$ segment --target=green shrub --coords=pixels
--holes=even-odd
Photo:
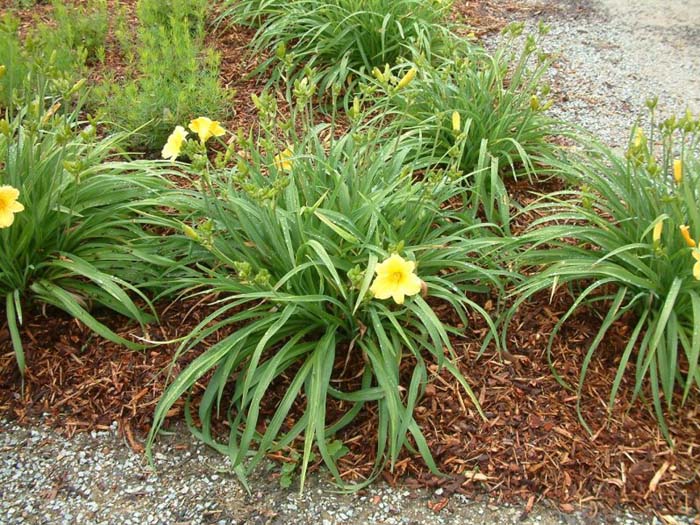
[[[170,27],[172,19],[185,21],[193,34],[200,34],[203,29],[210,3],[206,0],[139,0],[137,7],[137,12],[140,23],[146,27]]]
[[[154,151],[160,148],[175,124],[202,115],[222,119],[229,116],[232,96],[219,83],[219,57],[212,49],[202,49],[203,33],[194,37],[190,35],[188,22],[183,19],[172,18],[169,26],[140,27],[139,32],[139,54],[137,72],[123,84],[107,81],[96,90],[94,98],[102,103],[102,108],[116,129],[129,130],[139,130],[128,139],[131,146]]]
[[[0,265],[0,294],[3,298],[10,334],[20,370],[24,370],[24,358],[19,331],[24,306],[34,303],[52,304],[74,316],[100,335],[130,347],[141,347],[122,338],[100,322],[89,312],[93,305],[105,307],[143,323],[151,317],[131,299],[137,297],[148,306],[148,299],[134,287],[143,279],[154,279],[153,258],[141,241],[144,235],[139,225],[141,213],[153,209],[143,201],[168,186],[165,179],[152,173],[147,164],[121,162],[112,158],[123,136],[96,139],[96,125],[78,121],[79,105],[68,114],[58,111],[60,100],[51,97],[44,91],[37,91],[36,98],[52,102],[48,110],[37,104],[30,104],[15,114],[11,121],[3,121],[0,137]],[[139,280],[126,282],[127,277]]]
[[[223,10],[220,18],[258,27],[252,46],[253,53],[272,56],[261,63],[258,72],[273,67],[273,79],[284,79],[290,86],[292,81],[306,74],[305,68],[317,68],[320,93],[334,84],[342,86],[351,72],[369,73],[373,68],[395,63],[414,49],[429,56],[451,42],[445,27],[450,6],[448,2],[415,0],[243,0]]]
[[[434,162],[454,164],[466,175],[479,167],[483,147],[489,157],[493,158],[502,174],[516,176],[523,173],[534,174],[542,171],[541,165],[551,156],[555,146],[549,142],[550,136],[562,133],[562,126],[546,115],[545,111],[551,103],[545,100],[549,91],[541,80],[549,65],[549,57],[538,53],[537,37],[530,35],[526,37],[523,49],[518,55],[514,51],[514,39],[521,35],[522,25],[514,24],[506,29],[507,40],[493,55],[475,46],[466,51],[462,50],[433,68],[425,59],[416,63],[416,78],[399,89],[399,81],[391,69],[375,70],[375,82],[373,88],[384,96],[378,100],[384,112],[391,112],[394,117],[388,124],[414,142],[417,155],[425,155]],[[545,33],[547,28],[540,26],[540,32]]]
[[[23,86],[30,69],[27,58],[23,52],[21,43],[18,36],[19,20],[6,14],[0,20],[0,65],[4,66],[3,72],[0,76],[0,107],[11,107],[13,97],[20,100],[23,96]]]
[[[590,360],[608,331],[627,311],[634,314],[634,327],[620,360],[609,400],[611,409],[629,362],[634,362],[635,397],[641,395],[647,379],[656,414],[665,435],[669,439],[663,412],[674,407],[674,387],[679,384],[683,388],[682,405],[692,390],[700,386],[700,263],[697,242],[700,238],[700,213],[697,206],[700,196],[700,166],[698,159],[699,122],[687,115],[681,119],[669,119],[656,129],[647,137],[637,127],[624,158],[594,142],[584,153],[563,160],[558,166],[576,188],[550,196],[530,210],[544,215],[521,240],[529,246],[520,262],[540,269],[525,280],[518,290],[519,297],[514,307],[541,291],[569,285],[573,291],[575,301],[553,329],[549,345],[567,319],[580,309],[591,305],[606,312],[601,327],[588,348],[577,390],[581,394]],[[687,240],[681,228],[688,226]],[[676,170],[683,175],[676,180]]]
[[[216,298],[216,309],[188,335],[177,354],[202,346],[204,339],[218,331],[222,335],[175,378],[158,404],[148,443],[149,450],[172,405],[199,384],[207,384],[195,424],[188,410],[188,420],[194,433],[216,449],[229,454],[241,478],[271,450],[284,450],[302,436],[301,487],[314,447],[338,482],[343,485],[329,441],[367,406],[376,408],[379,432],[374,477],[406,447],[418,450],[432,470],[436,469],[427,444],[413,416],[413,409],[432,375],[427,364],[433,361],[453,374],[478,409],[475,397],[453,363],[452,338],[462,337],[462,329],[442,324],[430,305],[439,304],[453,310],[464,327],[472,310],[484,316],[495,331],[487,313],[465,295],[466,290],[479,295],[499,285],[499,273],[491,259],[499,241],[491,239],[488,227],[455,220],[441,206],[461,189],[444,176],[418,181],[403,144],[374,130],[356,129],[335,139],[334,124],[314,125],[295,112],[286,123],[270,109],[274,96],[255,99],[263,110],[262,122],[274,125],[257,141],[240,135],[224,156],[238,159],[235,169],[208,169],[200,141],[188,140],[181,150],[193,159],[193,178],[202,191],[181,192],[170,207],[190,215],[181,238],[210,254],[199,259],[199,274],[173,283],[173,289]],[[424,281],[429,299],[420,296],[414,279],[402,305],[373,297],[375,270],[393,253],[415,262],[417,275]],[[291,380],[269,420],[261,418],[260,403],[285,376]],[[230,416],[230,438],[221,444],[211,432],[212,417],[222,411]],[[335,380],[349,359],[359,380],[350,390]],[[330,420],[326,404],[339,402],[341,409]],[[307,131],[297,137],[292,130],[299,118]],[[301,417],[290,424],[294,404]]]
[[[46,49],[63,49],[67,48],[75,52],[83,51],[85,59],[88,63],[103,59],[105,46],[109,23],[106,0],[90,0],[82,5],[67,5],[61,0],[52,0],[53,9],[52,14],[57,26],[43,28],[41,39]]]

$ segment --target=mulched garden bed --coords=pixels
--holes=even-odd
[[[383,473],[387,481],[411,486],[443,487],[445,496],[459,492],[478,497],[526,501],[526,513],[539,499],[550,498],[566,513],[579,505],[610,507],[623,503],[660,513],[700,513],[700,400],[696,394],[667,422],[676,447],[672,450],[661,435],[651,409],[641,401],[631,404],[633,369],[622,384],[612,414],[607,413],[607,399],[632,320],[615,325],[591,362],[581,401],[581,414],[594,431],[591,436],[577,419],[577,393],[558,384],[547,363],[546,344],[553,327],[572,299],[562,290],[550,300],[548,293],[523,306],[510,327],[508,352],[501,355],[489,348],[480,359],[476,357],[486,330],[478,317],[465,330],[465,340],[455,341],[459,367],[477,395],[487,418],[483,420],[455,381],[446,372],[431,368],[434,376],[415,414],[444,477],[433,476],[421,460],[406,453],[392,471]],[[169,379],[196,356],[188,355],[170,369],[176,345],[158,345],[143,351],[131,351],[96,336],[77,321],[54,309],[27,311],[22,333],[28,366],[23,382],[16,369],[7,326],[0,326],[0,416],[29,424],[42,414],[45,421],[67,435],[109,427],[114,420],[133,450],[141,451],[156,404]],[[256,117],[249,95],[260,90],[265,81],[245,77],[253,62],[244,52],[252,31],[222,27],[209,38],[222,56],[222,82],[236,91],[235,115],[227,129],[249,129]],[[133,323],[114,315],[100,319],[125,337],[143,337],[155,341],[173,340],[185,334],[210,311],[204,303],[186,301],[157,305],[162,324],[149,326],[145,334]],[[568,321],[553,345],[552,360],[562,379],[576,386],[586,349],[601,323],[595,312],[581,312]],[[368,409],[341,435],[350,451],[338,461],[344,477],[358,480],[372,472],[372,436],[376,436],[375,420]],[[455,7],[455,16],[469,20],[479,34],[500,29],[518,8],[516,2],[461,0]],[[511,187],[520,198],[550,190],[552,185],[521,181]],[[121,72],[125,66],[117,55],[108,55],[107,66]],[[354,371],[343,369],[345,355],[340,355],[337,381]],[[182,401],[171,410],[171,422],[182,418]],[[277,399],[272,394],[260,413],[273,410]],[[24,24],[30,23],[32,13],[26,10],[20,12]],[[133,8],[134,0],[119,3]]]

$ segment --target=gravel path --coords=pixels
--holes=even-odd
[[[612,516],[592,517],[586,509],[565,514],[546,502],[537,504],[529,516],[523,515],[523,506],[499,506],[455,496],[438,513],[429,508],[444,503],[441,492],[411,491],[379,484],[355,496],[332,494],[332,488],[313,478],[303,496],[279,486],[274,469],[262,469],[251,481],[255,491],[248,496],[227,469],[227,460],[193,441],[183,428],[176,436],[162,439],[156,458],[156,473],[150,470],[141,456],[133,453],[117,435],[116,426],[109,432],[79,435],[68,441],[38,424],[29,429],[0,420],[0,524],[261,524],[265,523],[292,524],[450,524],[454,523],[563,525],[600,523],[621,524],[659,523],[655,519],[621,511]],[[594,132],[617,148],[625,144],[632,121],[643,112],[646,97],[659,94],[661,114],[685,111],[686,104],[696,113],[700,108],[700,0],[604,0],[597,2],[560,0],[540,3],[531,13],[550,23],[552,30],[546,41],[547,49],[560,55],[551,78],[560,99],[555,113]],[[691,518],[681,518],[678,523],[693,523]]]
[[[545,49],[559,56],[551,75],[554,91],[559,95],[553,113],[565,120],[576,123],[592,132],[612,147],[625,147],[635,119],[646,115],[645,101],[652,96],[659,96],[658,115],[664,118],[673,113],[682,114],[688,108],[696,115],[700,110],[700,0],[559,0],[538,3],[543,6],[544,20],[550,24],[551,31],[544,41]]]

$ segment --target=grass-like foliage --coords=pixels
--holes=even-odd
[[[539,35],[526,35],[520,51],[516,51],[523,29],[522,24],[512,24],[504,30],[504,43],[492,54],[475,45],[457,52],[434,67],[424,60],[416,62],[416,78],[399,89],[400,82],[390,69],[374,71],[375,88],[384,96],[378,100],[383,109],[396,115],[390,124],[400,132],[410,134],[418,150],[438,162],[454,164],[464,173],[470,173],[479,167],[482,148],[497,163],[499,172],[506,175],[532,174],[542,171],[539,165],[549,157],[554,147],[548,140],[550,135],[562,132],[545,112],[552,103],[546,99],[549,90],[542,78],[550,63],[550,57],[538,51],[538,38],[548,30],[540,25]],[[426,151],[423,144],[431,144],[432,148]]]
[[[203,168],[192,173],[201,190],[182,194],[170,206],[193,214],[184,230],[194,244],[207,250],[210,256],[200,258],[200,274],[173,285],[192,294],[215,297],[216,309],[192,330],[177,354],[204,346],[203,352],[174,379],[157,406],[148,449],[174,403],[199,384],[207,384],[196,418],[188,412],[188,420],[195,434],[212,446],[228,454],[241,477],[271,451],[285,451],[302,443],[301,485],[315,449],[338,482],[343,485],[331,445],[334,435],[353,421],[365,406],[377,411],[378,429],[374,478],[387,463],[395,462],[403,448],[417,449],[431,469],[437,470],[426,443],[412,412],[432,375],[427,365],[432,362],[450,371],[479,408],[468,384],[452,362],[454,355],[451,339],[463,332],[440,321],[430,305],[447,304],[465,327],[471,312],[485,317],[495,331],[485,311],[464,294],[469,291],[478,294],[499,285],[499,275],[489,256],[499,241],[488,238],[488,227],[450,220],[440,206],[461,190],[445,177],[417,180],[401,143],[366,128],[336,137],[332,124],[306,125],[307,132],[294,137],[291,124],[301,117],[295,112],[287,123],[264,114],[261,121],[277,123],[256,141],[240,135],[227,154],[238,161],[234,169],[208,169],[203,154],[197,153],[193,164]],[[394,299],[380,299],[388,289],[374,278],[392,253],[404,258],[388,278],[406,293]],[[222,412],[230,418],[230,438],[222,443],[212,434],[212,417]],[[273,414],[263,418],[260,405],[285,378],[289,378]],[[196,151],[200,143],[192,137],[182,147],[182,151]],[[257,101],[265,114],[274,98],[262,96]],[[285,129],[287,140],[280,143],[278,134]],[[212,343],[204,343],[217,332],[221,335]],[[326,415],[329,406],[335,406],[332,419]],[[424,282],[423,297],[415,276]]]
[[[595,143],[581,156],[574,155],[558,166],[577,189],[550,196],[535,207],[545,215],[522,240],[530,246],[521,261],[542,270],[527,278],[518,291],[520,295],[515,307],[538,292],[563,286],[571,286],[575,300],[554,328],[551,339],[577,310],[591,306],[604,313],[600,329],[590,345],[582,367],[578,388],[581,394],[590,361],[614,323],[631,311],[634,319],[628,342],[620,359],[609,402],[612,407],[624,373],[633,373],[635,378],[634,397],[644,395],[647,383],[660,426],[670,441],[663,415],[674,407],[674,390],[677,385],[682,389],[681,405],[700,384],[699,356],[700,352],[700,215],[697,205],[700,198],[700,166],[697,159],[700,124],[688,115],[680,119],[672,118],[655,127],[652,113],[652,131],[647,137],[639,127],[635,129],[626,156],[622,157]]]
[[[129,146],[155,151],[160,148],[175,125],[202,114],[223,118],[230,114],[232,96],[221,85],[219,79],[219,56],[211,49],[204,47],[204,20],[193,23],[193,12],[175,10],[164,26],[154,23],[160,20],[158,2],[142,1],[138,13],[145,13],[138,31],[139,41],[137,67],[132,77],[123,83],[108,81],[96,89],[94,97],[116,130],[139,131],[129,137]],[[157,6],[149,8],[152,3]]]
[[[270,56],[260,64],[257,71],[273,68],[273,80],[284,79],[289,84],[305,74],[304,68],[314,68],[318,73],[319,91],[323,92],[333,85],[344,86],[350,72],[363,72],[367,75],[375,67],[382,67],[386,64],[394,65],[400,57],[410,55],[412,48],[429,56],[450,42],[446,28],[450,2],[414,0],[241,0],[222,10],[221,19],[250,25],[258,28],[252,43],[253,53]]]
[[[132,245],[143,236],[139,222],[139,212],[150,209],[140,202],[167,187],[164,179],[153,174],[142,164],[110,160],[122,137],[96,138],[96,124],[78,121],[79,106],[66,113],[59,112],[60,100],[49,97],[41,90],[35,93],[37,101],[49,101],[46,108],[37,102],[18,110],[9,120],[0,121],[0,203],[0,290],[19,367],[23,372],[25,364],[19,330],[23,308],[32,303],[52,304],[64,310],[104,337],[131,347],[139,346],[119,336],[89,313],[93,306],[103,306],[143,323],[151,316],[133,301],[137,296],[148,305],[147,298],[123,278],[153,279],[152,256]]]

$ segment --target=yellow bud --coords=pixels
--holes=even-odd
[[[372,71],[373,76],[379,81],[381,82],[385,82],[385,77],[381,71],[376,67],[374,67]]]
[[[460,132],[461,128],[461,117],[459,112],[455,110],[452,114],[452,127],[453,131],[457,133]]]
[[[663,228],[663,221],[658,221],[655,225],[653,229],[653,234],[652,236],[654,244],[658,244],[660,240]]]
[[[635,148],[637,148],[641,147],[643,142],[645,138],[644,134],[641,128],[637,127],[635,131],[635,136],[633,144]]]
[[[353,102],[353,111],[355,116],[359,115],[360,111],[360,102],[358,97],[354,97]]]
[[[4,76],[6,72],[6,66],[2,64],[0,64],[0,78],[1,80]]]
[[[536,111],[540,109],[540,103],[539,99],[537,95],[533,94],[530,99],[530,108],[534,111]]]
[[[84,78],[82,78],[75,83],[66,94],[67,97],[71,96],[77,92],[82,89],[82,88],[85,84],[87,80]]]
[[[199,241],[199,236],[197,232],[191,227],[188,225],[184,224],[182,228],[183,228],[183,232],[185,236],[195,241]]]
[[[693,248],[697,247],[695,242],[692,238],[689,232],[689,227],[686,225],[682,225],[679,227],[682,236],[689,247]]]
[[[682,182],[683,165],[681,159],[675,159],[673,162],[673,176],[676,183],[679,184]]]
[[[412,67],[401,79],[397,85],[397,89],[403,89],[415,78],[417,71],[415,67]]]

